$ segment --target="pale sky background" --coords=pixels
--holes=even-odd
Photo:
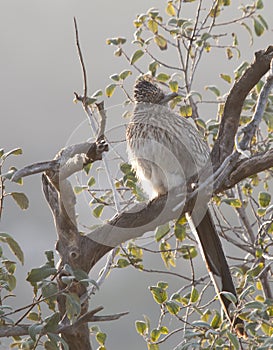
[[[0,146],[7,150],[17,147],[22,147],[24,154],[9,161],[7,165],[14,165],[18,168],[34,162],[50,159],[66,144],[86,139],[90,135],[81,106],[72,102],[74,90],[81,93],[82,85],[81,71],[75,46],[73,22],[73,16],[77,18],[82,48],[88,73],[90,93],[111,83],[109,76],[129,68],[125,61],[114,57],[112,47],[106,45],[106,38],[120,36],[128,37],[128,43],[133,39],[134,28],[132,22],[136,14],[144,12],[151,7],[162,7],[166,2],[162,0],[114,1],[84,0],[80,1],[64,0],[54,1],[14,0],[6,1],[0,0],[1,7],[0,18],[0,94],[1,98],[0,113]],[[106,314],[130,310],[130,315],[121,320],[101,325],[101,329],[109,335],[105,346],[110,350],[125,349],[137,350],[146,349],[146,345],[135,331],[134,321],[142,318],[143,313],[154,317],[154,327],[159,314],[159,309],[152,299],[148,286],[165,277],[139,273],[131,268],[124,270],[115,270],[102,287],[91,306],[104,305]],[[30,303],[32,295],[25,282],[26,274],[32,267],[37,267],[45,262],[44,250],[54,250],[56,236],[51,214],[41,191],[40,176],[33,176],[24,180],[24,189],[12,184],[7,190],[23,191],[29,196],[30,208],[23,212],[9,199],[5,202],[3,219],[0,225],[0,231],[13,234],[24,250],[26,260],[24,268],[18,267],[18,285],[16,292],[21,299],[14,304]],[[229,74],[244,60],[251,60],[255,51],[273,44],[271,30],[265,36],[256,39],[253,46],[249,47],[249,37],[245,31],[240,31],[239,41],[242,45],[242,57],[238,60],[227,61],[222,54],[212,59],[210,55],[200,68],[198,83],[194,88],[203,91],[205,85],[219,85],[228,92],[229,86],[218,77],[221,72]],[[117,93],[110,101],[105,101],[108,112],[108,128],[120,124],[122,108],[113,106],[123,101]],[[269,0],[265,0],[264,16],[272,29],[273,2]],[[205,106],[203,119],[214,117],[214,112],[210,106]],[[110,134],[124,139],[122,126]],[[181,282],[171,278],[173,291],[181,286]],[[168,350],[178,343],[177,339],[161,348]],[[135,76],[128,79],[129,89],[133,84]],[[90,213],[84,208],[84,219]],[[96,278],[97,268],[91,277]],[[235,7],[241,2],[233,1]],[[6,345],[2,344],[0,349],[6,349]],[[132,53],[132,48],[128,45],[128,51]],[[157,259],[150,264],[156,265]],[[120,147],[124,149],[124,142]]]

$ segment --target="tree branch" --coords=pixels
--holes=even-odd
[[[215,169],[217,169],[224,159],[232,153],[234,147],[235,137],[238,127],[243,104],[246,97],[250,91],[259,81],[269,69],[271,60],[273,56],[273,46],[269,46],[266,50],[262,50],[255,53],[255,60],[245,72],[239,80],[235,82],[230,92],[229,93],[226,101],[217,139],[212,150],[211,155],[212,163]]]

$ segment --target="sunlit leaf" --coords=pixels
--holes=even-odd
[[[220,77],[224,80],[230,84],[232,83],[232,79],[229,75],[225,74],[220,74]]]
[[[114,74],[110,76],[110,80],[111,79],[117,82],[120,80],[120,76],[118,74]]]
[[[176,315],[180,310],[180,306],[176,303],[173,301],[167,301],[166,304],[167,310],[168,310],[170,314],[172,314]]]
[[[168,298],[167,292],[163,289],[158,287],[152,286],[149,287],[149,288],[152,294],[155,301],[159,304],[165,303]]]
[[[158,25],[156,21],[152,19],[151,19],[147,21],[147,24],[148,28],[152,33],[157,34],[158,32]]]
[[[107,337],[106,333],[100,332],[99,331],[96,335],[96,339],[97,341],[100,345],[104,345]]]
[[[192,116],[192,107],[189,105],[184,105],[180,107],[179,111],[181,116],[184,117],[188,117]]]
[[[172,1],[168,1],[168,4],[166,8],[166,13],[170,16],[175,16],[176,14],[175,8],[174,7]]]
[[[140,335],[144,335],[145,334],[147,330],[147,326],[145,322],[141,321],[137,321],[136,320],[135,325],[137,331]]]
[[[179,86],[177,81],[171,80],[169,83],[170,90],[173,92],[178,92],[178,88]]]
[[[16,148],[14,149],[13,149],[3,154],[2,155],[2,159],[5,159],[11,155],[21,155],[22,153],[22,149],[20,148]]]
[[[254,41],[253,36],[253,34],[251,28],[244,22],[242,22],[241,25],[246,29],[249,34],[250,38],[250,44],[252,47],[253,43],[253,39]]]
[[[153,342],[156,342],[159,338],[161,334],[162,333],[158,330],[160,329],[153,329],[150,334],[150,337]]]
[[[256,8],[258,9],[262,9],[264,7],[263,2],[262,0],[257,0],[256,3]]]
[[[239,208],[242,207],[242,201],[241,203],[240,199],[234,198],[227,198],[225,199],[226,198],[222,199],[222,202],[227,204],[235,208]]]
[[[105,88],[105,92],[107,97],[111,97],[113,94],[117,86],[117,84],[110,84]]]
[[[197,302],[199,298],[199,294],[196,288],[193,287],[191,291],[190,300],[193,304],[194,303]]]

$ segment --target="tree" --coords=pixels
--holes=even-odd
[[[272,67],[273,47],[255,53],[253,63],[242,62],[233,77],[219,72],[223,80],[233,86],[227,95],[222,95],[217,86],[206,86],[207,90],[215,94],[217,110],[215,119],[203,120],[199,111],[205,101],[201,93],[193,90],[200,63],[205,55],[212,55],[215,48],[225,50],[227,60],[240,59],[239,38],[235,33],[227,35],[229,26],[240,25],[246,29],[253,41],[253,35],[260,36],[268,27],[262,15],[263,1],[256,1],[240,8],[241,15],[227,21],[222,19],[231,1],[212,1],[206,8],[202,1],[167,1],[164,16],[158,9],[151,9],[137,17],[134,23],[136,28],[134,44],[138,48],[129,56],[125,37],[107,39],[107,44],[115,46],[115,55],[125,59],[130,66],[121,72],[110,77],[112,81],[105,89],[105,96],[110,98],[117,88],[124,92],[128,111],[133,99],[127,89],[128,77],[146,72],[166,89],[179,94],[169,106],[183,117],[191,118],[211,147],[211,161],[214,171],[181,205],[180,193],[173,193],[167,204],[164,196],[147,203],[129,164],[122,162],[118,179],[112,178],[104,153],[108,151],[107,134],[105,130],[106,117],[101,89],[89,97],[86,71],[75,20],[76,42],[83,71],[84,90],[82,95],[75,93],[75,100],[82,103],[85,112],[96,134],[96,142],[85,142],[62,149],[52,161],[38,163],[19,170],[12,168],[7,172],[1,172],[0,214],[7,196],[11,196],[22,209],[27,209],[28,199],[22,192],[6,192],[9,180],[21,183],[24,176],[42,172],[43,189],[53,214],[58,235],[57,249],[62,259],[56,268],[52,252],[46,252],[47,261],[44,266],[32,269],[26,278],[33,286],[35,302],[23,308],[25,312],[15,324],[8,316],[18,312],[2,304],[0,336],[14,336],[14,347],[35,349],[40,343],[47,349],[91,349],[88,322],[116,320],[124,314],[99,316],[100,306],[88,312],[88,300],[113,268],[133,267],[143,271],[148,270],[143,261],[143,253],[155,252],[139,245],[135,239],[148,231],[155,231],[154,237],[167,272],[184,278],[187,282],[177,291],[161,280],[149,289],[160,310],[158,325],[152,325],[148,318],[136,321],[136,330],[143,338],[149,349],[158,349],[179,331],[182,335],[178,349],[197,348],[268,348],[272,342],[272,294],[270,282],[272,233],[271,196],[270,192],[273,158],[271,146],[272,134]],[[198,253],[183,213],[192,209],[197,191],[213,183],[213,193],[211,201],[220,235],[241,251],[236,257],[236,265],[232,270],[238,293],[238,301],[231,295],[227,295],[234,304],[235,312],[245,323],[248,339],[237,339],[229,322],[221,315],[218,303],[213,303],[216,293],[206,293],[210,283],[207,276],[195,279],[194,259]],[[79,231],[75,211],[76,193],[89,193],[94,217],[107,216],[107,207],[115,205],[117,214],[105,224],[83,235]],[[2,301],[9,296],[15,285],[15,263],[1,255],[1,273]],[[110,190],[93,190],[96,180],[90,164],[102,161],[110,180]],[[103,272],[98,281],[89,280],[88,272],[109,250],[111,252]],[[24,253],[10,235],[1,233],[1,241],[7,244],[22,263]],[[86,184],[72,188],[68,177],[83,169],[90,177]],[[184,259],[191,267],[191,276],[184,276],[174,267],[179,259]],[[105,348],[106,335],[97,328],[92,327],[101,350]],[[241,226],[235,226],[224,210],[227,204],[239,218]],[[1,170],[9,156],[21,154],[21,149],[1,153]],[[52,313],[45,318],[40,305],[45,302]],[[170,317],[177,322],[174,329],[168,329],[166,325]],[[188,9],[195,13],[194,20],[182,17]],[[171,62],[177,57],[176,63],[169,63],[164,53],[171,53]],[[99,118],[98,131],[95,122],[96,114]],[[32,324],[22,323],[27,316]],[[121,202],[125,202],[126,208],[121,208]],[[210,301],[203,301],[206,294]]]

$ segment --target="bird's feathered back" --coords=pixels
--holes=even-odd
[[[159,104],[165,96],[164,92],[155,84],[146,79],[142,78],[137,81],[134,87],[134,98],[136,103],[146,103]]]

